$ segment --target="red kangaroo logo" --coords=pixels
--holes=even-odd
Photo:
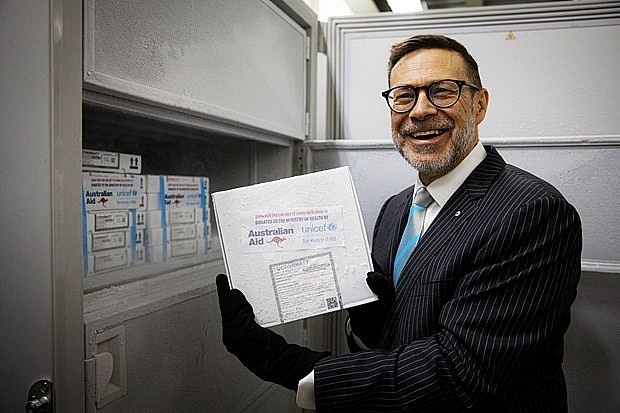
[[[101,198],[96,202],[98,203],[100,203],[104,206],[102,207],[106,207],[106,204],[109,200],[103,197]]]
[[[182,202],[180,200],[176,199],[173,201],[173,204],[176,206],[180,206],[178,205]]]
[[[282,242],[286,240],[287,239],[282,237],[276,236],[275,236],[269,241],[266,242],[271,243],[275,243],[279,248],[283,248],[281,245]]]

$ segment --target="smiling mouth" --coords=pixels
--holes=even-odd
[[[413,138],[419,140],[429,140],[445,133],[449,130],[447,129],[437,129],[435,130],[431,130],[412,133],[408,134]]]

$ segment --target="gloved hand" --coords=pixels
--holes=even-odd
[[[268,329],[262,327],[255,322],[255,316],[251,306],[241,291],[230,288],[226,274],[219,274],[216,278],[216,282],[222,321],[222,338],[227,350],[238,358],[246,367],[260,378],[283,386],[292,390],[297,390],[298,382],[312,371],[316,362],[321,358],[330,354],[326,352],[318,352],[293,344],[288,344],[284,338]]]
[[[353,334],[357,337],[369,348],[377,348],[380,335],[384,325],[388,313],[394,301],[395,295],[395,291],[392,280],[384,273],[373,258],[373,264],[375,271],[368,272],[366,281],[371,291],[378,296],[378,301],[354,307],[348,308],[350,325]],[[361,349],[359,347],[351,337],[348,337],[348,343],[351,351],[357,351]]]

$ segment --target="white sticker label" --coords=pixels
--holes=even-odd
[[[95,272],[107,270],[112,269],[119,267],[123,267],[127,266],[129,262],[129,258],[127,249],[121,249],[119,250],[113,250],[102,253],[95,255],[94,266],[94,270]]]
[[[114,229],[125,228],[129,228],[129,213],[125,211],[115,211],[117,212],[101,213],[94,213],[94,230],[97,231]]]
[[[342,207],[338,206],[325,207],[270,211],[252,211],[242,213],[241,220],[240,236],[242,244],[242,252],[247,253],[286,250],[298,250],[322,248],[345,247],[343,226]]]
[[[334,267],[331,252],[328,252],[280,263],[269,265],[277,301],[279,316],[282,323],[342,308],[342,302]]]
[[[170,235],[170,240],[173,241],[187,239],[194,239],[197,237],[196,230],[196,226],[192,224],[193,225],[185,225],[175,226],[169,227]]]
[[[107,249],[118,248],[126,246],[126,231],[120,232],[110,232],[96,233],[92,234],[92,251],[97,251]]]
[[[171,257],[175,257],[187,255],[192,255],[197,253],[197,244],[195,240],[191,240],[187,241],[178,241],[171,243]]]
[[[190,223],[193,223],[195,218],[194,209],[185,209],[179,210],[169,211],[168,220],[168,224],[171,225]]]

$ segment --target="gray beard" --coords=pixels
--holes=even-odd
[[[471,149],[471,145],[476,139],[476,122],[473,120],[468,123],[464,129],[460,129],[452,138],[447,152],[439,158],[431,161],[422,160],[417,157],[417,154],[426,154],[435,152],[436,148],[435,145],[423,145],[418,152],[407,151],[403,142],[407,139],[406,136],[410,131],[408,127],[403,127],[397,131],[393,130],[393,141],[398,151],[409,164],[419,171],[420,174],[432,179],[435,179],[446,174],[455,168],[469,153]]]

